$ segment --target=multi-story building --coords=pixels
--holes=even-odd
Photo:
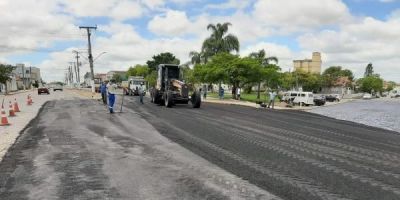
[[[313,73],[320,74],[321,72],[322,61],[320,52],[313,52],[312,57],[312,59],[296,60],[293,61],[295,71],[300,70],[301,70],[308,73]]]
[[[39,83],[43,82],[42,81],[41,78],[40,69],[36,67],[27,67],[23,64],[16,64],[16,66],[13,72],[15,75],[17,86],[20,89],[26,89],[30,88],[33,83],[37,81]]]

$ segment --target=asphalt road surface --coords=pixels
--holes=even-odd
[[[144,105],[139,104],[137,97],[126,97],[123,115],[116,114],[112,117],[105,113],[105,108],[98,103],[89,100],[53,101],[46,104],[39,117],[34,120],[8,153],[0,165],[0,199],[196,199],[236,199],[237,196],[206,184],[198,177],[202,171],[190,171],[190,168],[182,168],[153,147],[161,143],[160,139],[145,136],[153,134],[148,130],[154,128],[167,138],[179,144],[205,159],[234,174],[283,199],[400,199],[400,137],[399,133],[328,118],[309,113],[290,111],[264,110],[238,106],[203,104],[201,109],[193,109],[188,105],[180,105],[170,108],[155,105],[146,100]],[[144,119],[153,126],[138,126],[134,121]],[[133,129],[140,130],[140,135],[130,135]],[[154,140],[153,144],[143,145],[143,140]],[[194,162],[193,166],[202,165]],[[267,197],[258,196],[259,200]],[[171,145],[165,147],[174,149]]]
[[[173,108],[167,108],[155,105],[148,102],[144,105],[138,104],[136,99],[131,99],[128,104],[129,108],[138,111],[163,135],[219,166],[284,199],[304,200],[317,199],[360,199],[367,200],[400,199],[400,133],[390,131],[345,121],[333,119],[310,113],[295,111],[266,110],[239,106],[211,104],[203,104],[201,109],[193,109],[188,105],[178,105]]]

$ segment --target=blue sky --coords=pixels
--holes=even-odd
[[[244,56],[254,51],[265,49],[267,53],[278,57],[283,70],[292,69],[292,60],[310,57],[313,51],[320,51],[323,56],[323,68],[334,65],[339,65],[352,70],[359,78],[362,74],[365,66],[370,62],[374,64],[376,72],[386,79],[400,82],[399,66],[400,36],[400,0],[314,0],[302,1],[280,0],[128,0],[84,0],[78,1],[56,0],[4,0],[0,7],[6,14],[0,25],[11,29],[2,28],[0,36],[4,44],[0,46],[0,61],[12,64],[19,63],[40,67],[44,78],[50,80],[63,80],[63,70],[73,58],[71,51],[77,49],[83,51],[88,47],[84,31],[78,29],[78,25],[98,25],[98,29],[93,35],[94,56],[106,51],[95,63],[95,72],[106,72],[110,70],[123,70],[136,64],[143,64],[155,54],[167,51],[174,53],[183,63],[189,60],[188,53],[193,50],[200,51],[201,43],[209,34],[205,27],[210,23],[231,22],[230,33],[238,35],[241,45],[240,55]],[[88,71],[88,66],[83,66],[82,71]],[[18,12],[11,12],[17,8]]]

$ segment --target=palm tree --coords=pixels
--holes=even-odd
[[[266,53],[264,49],[254,52],[249,55],[250,58],[253,58],[259,61],[259,62],[262,66],[266,67],[271,64],[271,61],[278,63],[278,58],[274,56],[268,57],[266,57]],[[258,83],[257,95],[257,99],[260,99],[260,92],[261,82]]]
[[[240,47],[238,38],[234,35],[230,34],[227,34],[229,28],[232,24],[228,22],[221,24],[219,23],[215,25],[214,24],[210,24],[207,26],[207,30],[211,30],[212,34],[205,40],[204,41],[202,47],[202,51],[203,55],[206,59],[215,55],[222,52],[231,53],[229,52],[234,51],[239,52]]]
[[[202,52],[192,51],[189,54],[189,56],[191,59],[190,63],[195,65],[196,64],[206,63],[204,56]]]

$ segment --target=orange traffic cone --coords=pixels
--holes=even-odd
[[[29,96],[30,102],[32,105],[34,103],[32,98],[30,94]]]
[[[11,101],[9,101],[9,117],[15,117],[16,115],[13,109],[13,106]]]
[[[32,104],[30,98],[29,94],[27,97],[27,104],[28,106]]]
[[[20,112],[20,110],[16,99],[15,97],[14,106],[14,112]]]
[[[8,121],[5,110],[4,111],[4,106],[2,103],[1,110],[1,121],[0,126],[7,126],[11,124],[8,122]]]

